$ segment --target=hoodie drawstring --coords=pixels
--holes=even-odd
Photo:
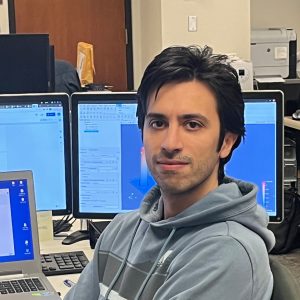
[[[107,300],[110,293],[113,287],[118,279],[126,264],[127,259],[129,255],[132,245],[133,241],[139,226],[141,222],[141,219],[139,219],[139,220],[135,226],[134,229],[133,234],[130,241],[129,246],[128,248],[125,256],[120,267],[119,267],[118,271],[110,284],[106,293],[104,299]]]
[[[134,300],[138,300],[142,293],[147,283],[154,272],[156,268],[158,263],[162,256],[165,250],[167,245],[173,236],[176,231],[176,228],[173,228],[171,232],[166,240],[157,257],[150,270],[147,275],[147,276],[140,287]]]

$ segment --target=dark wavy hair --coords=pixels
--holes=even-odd
[[[202,48],[198,46],[173,46],[167,48],[157,55],[151,63],[147,66],[138,89],[137,94],[138,105],[137,109],[138,125],[141,130],[143,130],[145,118],[147,111],[149,97],[153,93],[157,94],[162,86],[169,83],[178,83],[196,80],[206,84],[214,94],[217,102],[217,109],[220,121],[220,133],[217,151],[221,148],[226,132],[236,133],[238,137],[229,155],[225,158],[220,159],[218,175],[219,184],[223,181],[224,175],[224,165],[230,160],[233,150],[240,144],[241,139],[245,137],[244,112],[244,103],[237,73],[235,69],[228,63],[228,56],[213,54],[212,48],[206,46]]]

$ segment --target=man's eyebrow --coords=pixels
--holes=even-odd
[[[207,116],[206,118],[204,115],[197,113],[188,113],[190,114],[185,114],[179,115],[179,118],[184,120],[195,119],[199,119],[205,122],[208,122]]]
[[[158,113],[151,113],[151,112],[147,114],[146,117],[147,118],[153,118],[162,119],[166,119],[166,116],[164,114]]]
[[[188,114],[184,114],[179,116],[179,119],[183,121],[194,120],[196,121],[197,120],[203,123],[203,125],[208,125],[209,123],[209,119],[205,116],[202,114],[197,113],[193,114],[194,113],[190,113]]]
[[[186,120],[197,119],[207,124],[209,122],[208,118],[203,115],[199,113],[190,113],[186,114],[183,114],[178,116],[178,119],[181,120]],[[150,118],[159,119],[167,119],[167,118],[164,114],[158,113],[151,113],[151,112],[146,115],[147,120],[148,119]]]

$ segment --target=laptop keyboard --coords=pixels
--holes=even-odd
[[[0,294],[6,294],[21,293],[35,291],[41,291],[45,290],[45,289],[39,278],[28,278],[24,279],[0,281]]]
[[[82,271],[89,261],[83,251],[74,251],[70,252],[56,253],[45,254],[41,254],[42,271],[46,276],[59,275],[77,273],[81,273]]]

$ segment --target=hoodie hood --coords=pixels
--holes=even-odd
[[[156,227],[162,227],[170,229],[194,226],[203,226],[203,228],[216,223],[230,221],[234,221],[244,226],[257,233],[265,242],[268,251],[275,245],[275,239],[273,233],[267,227],[269,218],[266,212],[261,206],[257,204],[256,194],[258,189],[256,185],[226,177],[221,185],[201,199],[177,215],[166,220],[163,219],[163,202],[159,187],[155,187],[148,193],[143,202],[140,211],[140,218]]]

